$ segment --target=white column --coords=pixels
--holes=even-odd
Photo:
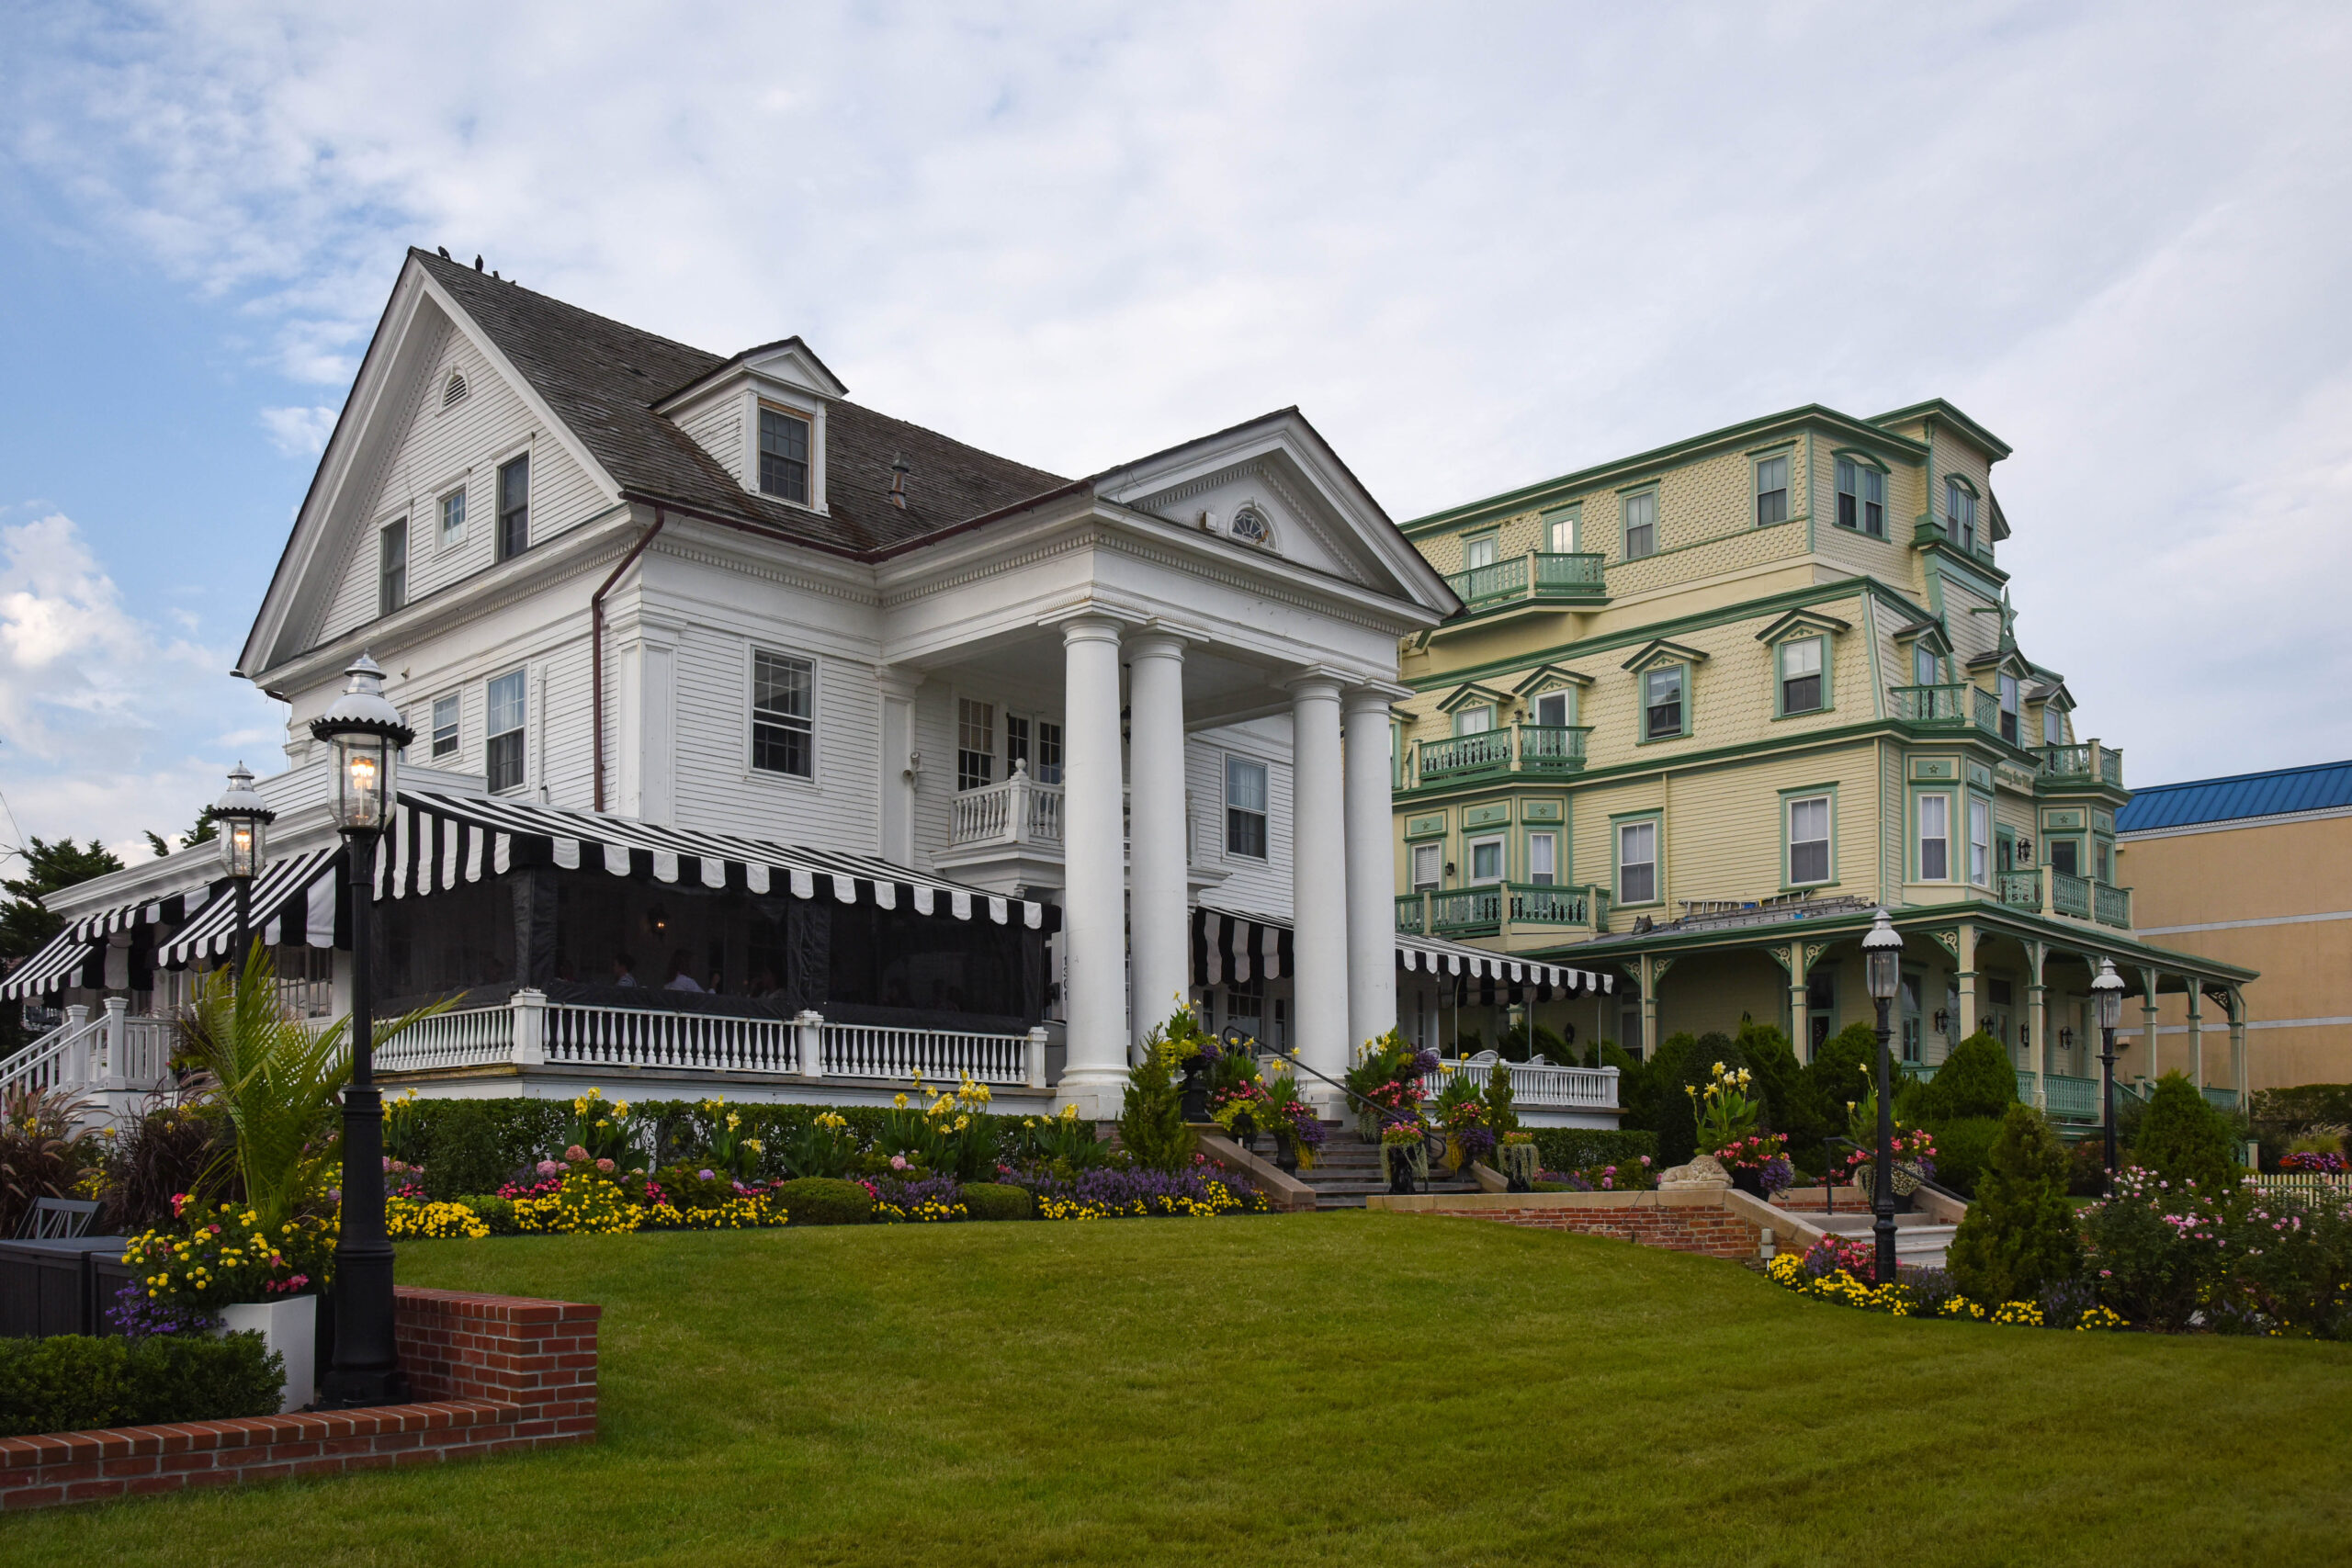
[[[1184,638],[1155,630],[1127,639],[1130,761],[1128,843],[1133,985],[1131,1033],[1137,1040],[1173,1011],[1188,990],[1186,782],[1183,702]]]
[[[1127,1064],[1125,877],[1122,852],[1122,772],[1119,672],[1120,628],[1114,620],[1090,616],[1065,623],[1065,886],[1062,902],[1067,1025],[1065,1071],[1059,1086],[1061,1102],[1076,1104],[1081,1116],[1095,1120],[1115,1119],[1123,1100]]]
[[[1346,851],[1340,682],[1328,676],[1309,675],[1288,683],[1293,698],[1294,750],[1293,803],[1294,1025],[1301,1061],[1331,1080],[1340,1078],[1350,1064]],[[1302,1085],[1302,1093],[1335,1101],[1339,1092],[1310,1077]]]
[[[2190,1048],[2190,1077],[2201,1094],[2205,1085],[2202,1057],[2202,1040],[2204,1030],[2202,985],[2196,976],[2189,976],[2188,980],[2188,1028]]]
[[[1345,699],[1345,850],[1347,872],[1349,1033],[1351,1046],[1390,1032],[1397,1021],[1395,929],[1396,873],[1391,798],[1389,697],[1384,691],[1357,689]]]

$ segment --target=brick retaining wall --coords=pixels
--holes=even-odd
[[[1779,1228],[1767,1207],[1736,1192],[1703,1189],[1665,1191],[1529,1193],[1457,1193],[1370,1197],[1367,1206],[1395,1212],[1482,1219],[1525,1227],[1568,1231],[1613,1238],[1648,1247],[1735,1259],[1758,1258],[1766,1228]]]
[[[402,1367],[420,1403],[368,1409],[133,1427],[0,1439],[0,1509],[19,1509],[165,1491],[461,1459],[518,1450],[593,1441],[597,1432],[597,1305],[401,1288],[397,1291],[396,1332]]]

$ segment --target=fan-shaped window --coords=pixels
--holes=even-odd
[[[1234,536],[1249,543],[1263,546],[1270,542],[1271,530],[1262,513],[1253,506],[1244,506],[1237,511],[1231,521],[1230,529]]]
[[[469,389],[468,385],[461,373],[452,370],[445,384],[442,401],[444,409],[453,406],[467,396]]]

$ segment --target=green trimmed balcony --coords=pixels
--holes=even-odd
[[[1999,704],[1994,694],[1970,682],[1889,687],[1889,716],[1916,729],[1945,731],[1976,729],[1997,737],[2000,733]]]
[[[1605,931],[1608,919],[1609,892],[1597,886],[1552,884],[1496,883],[1454,889],[1427,889],[1396,897],[1396,925],[1398,934],[1450,938],[1506,936],[1515,931]]]
[[[1997,873],[1996,893],[2001,905],[2032,913],[2046,913],[2128,931],[2132,929],[2131,889],[2113,886],[2047,867]]]
[[[1522,725],[1416,743],[1415,778],[1422,787],[1493,775],[1563,776],[1581,772],[1585,765],[1587,742],[1591,727]]]
[[[1538,552],[1510,558],[1448,575],[1446,581],[1469,611],[1482,611],[1516,603],[1533,604],[1600,604],[1606,602],[1605,557],[1598,554]]]
[[[2121,754],[2119,750],[2106,747],[2095,739],[2081,743],[2035,748],[2038,790],[2096,787],[2123,789]]]

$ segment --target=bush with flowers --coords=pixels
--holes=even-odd
[[[2157,1328],[2344,1339],[2352,1337],[2352,1203],[2333,1192],[2267,1192],[2242,1183],[2210,1190],[2190,1179],[2174,1182],[2136,1166],[2117,1174],[2114,1194],[2085,1210],[2086,1269],[2105,1303],[2135,1320]]]
[[[1750,1092],[1753,1079],[1752,1069],[1743,1066],[1732,1069],[1719,1060],[1711,1065],[1709,1079],[1703,1086],[1693,1083],[1684,1085],[1696,1130],[1696,1147],[1700,1153],[1712,1155],[1727,1146],[1744,1141],[1756,1132],[1764,1111],[1761,1097]]]
[[[1873,1245],[1868,1238],[1827,1235],[1804,1253],[1781,1252],[1765,1267],[1770,1280],[1796,1293],[1854,1308],[1904,1317],[1936,1317],[2083,1331],[2120,1329],[2126,1321],[2083,1292],[2056,1287],[2034,1300],[2003,1302],[1988,1306],[1958,1292],[1942,1269],[1899,1269],[1897,1280],[1882,1282],[1876,1279]]]
[[[1652,1190],[1657,1185],[1652,1156],[1643,1155],[1627,1161],[1598,1164],[1563,1172],[1544,1171],[1534,1185],[1537,1190],[1571,1191]]]
[[[2277,1164],[2281,1172],[2306,1172],[2328,1174],[2344,1174],[2352,1169],[2342,1154],[2329,1150],[2299,1149],[2284,1155]]]
[[[1445,1138],[1444,1168],[1456,1172],[1470,1165],[1489,1160],[1498,1140],[1482,1083],[1467,1071],[1447,1074],[1429,1106],[1430,1118]],[[1507,1069],[1498,1069],[1500,1076],[1508,1077]]]
[[[1385,1128],[1401,1118],[1419,1122],[1426,1095],[1426,1079],[1439,1069],[1437,1054],[1415,1047],[1396,1030],[1359,1045],[1355,1062],[1342,1078],[1359,1117],[1359,1135],[1366,1142],[1382,1142]]]
[[[1295,1066],[1286,1060],[1277,1061],[1262,1080],[1265,1087],[1267,1127],[1277,1140],[1279,1157],[1295,1161],[1300,1168],[1314,1168],[1329,1135],[1317,1109],[1302,1097]]]
[[[123,1257],[142,1283],[151,1303],[216,1315],[222,1307],[326,1290],[332,1281],[336,1228],[334,1221],[304,1214],[272,1224],[256,1208],[234,1204],[203,1205],[181,1196],[179,1229],[146,1232],[127,1241]]]
[[[514,1199],[517,1226],[526,1234],[621,1234],[636,1230],[644,1220],[645,1207],[631,1201],[617,1183],[590,1162],[582,1161],[559,1179],[554,1190],[537,1196],[523,1196]]]

